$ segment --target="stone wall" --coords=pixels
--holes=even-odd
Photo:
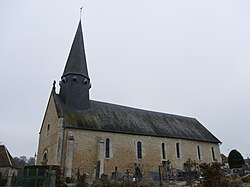
[[[205,162],[209,163],[215,161],[221,162],[219,145],[214,143],[168,138],[122,134],[94,131],[89,131],[73,129],[69,129],[70,133],[74,138],[72,163],[72,174],[74,177],[79,170],[81,174],[84,172],[89,174],[94,177],[99,174],[99,176],[103,173],[107,174],[111,177],[111,173],[115,171],[115,167],[117,167],[118,172],[125,173],[127,168],[135,163],[139,163],[147,167],[148,171],[158,171],[158,166],[162,164],[162,161],[170,160],[171,162],[172,168],[183,170],[183,165],[189,158],[192,160],[196,160],[197,163],[201,163]],[[142,145],[142,158],[137,159],[137,142],[140,141]],[[107,137],[110,141],[110,151],[109,158],[105,158],[106,141]],[[180,147],[180,157],[177,159],[176,148],[176,143],[179,143]],[[165,143],[165,152],[166,158],[163,160],[162,149],[162,143]],[[199,160],[197,146],[199,146],[200,152],[200,158]],[[212,153],[212,146],[214,151],[214,160]],[[96,167],[100,167],[98,174]]]
[[[49,165],[58,165],[60,162],[60,158],[58,158],[58,154],[60,156],[58,152],[60,150],[59,147],[58,141],[60,137],[58,135],[60,129],[62,129],[62,119],[58,118],[57,115],[55,103],[52,94],[49,99],[48,105],[45,113],[41,128],[40,130],[38,150],[37,159],[37,165],[41,165],[43,161],[43,157],[46,152],[48,160],[46,164]]]

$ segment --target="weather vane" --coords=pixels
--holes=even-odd
[[[81,17],[83,6],[80,8],[80,20],[81,18]]]

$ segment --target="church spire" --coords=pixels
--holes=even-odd
[[[63,77],[69,74],[80,75],[81,75],[89,79],[87,67],[85,52],[83,40],[82,28],[81,24],[81,20],[80,19],[76,33],[67,61],[62,77]]]
[[[79,23],[71,48],[66,64],[60,83],[60,92],[59,94],[66,105],[79,111],[81,111],[89,108],[90,106],[89,95],[89,90],[91,86],[90,81],[88,74],[86,59],[84,47],[82,29],[81,25],[81,21],[80,19]]]

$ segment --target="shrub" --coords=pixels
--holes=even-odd
[[[204,187],[224,187],[228,186],[228,182],[223,174],[220,169],[221,164],[216,162],[214,163],[209,164],[205,163],[201,164],[200,167],[201,173],[204,180],[203,183]]]

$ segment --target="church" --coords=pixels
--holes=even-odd
[[[92,100],[89,95],[89,89],[91,88],[90,77],[88,73],[81,22],[80,20],[63,73],[61,77],[59,93],[57,93],[54,82],[39,133],[39,141],[37,159],[37,165],[55,165],[60,166],[63,171],[65,177],[76,178],[78,173],[87,173],[94,178],[98,178],[103,174],[111,176],[114,171],[118,172],[124,175],[132,165],[144,166],[144,174],[151,172],[158,172],[159,166],[166,166],[167,161],[171,161],[171,169],[183,170],[183,165],[188,159],[195,160],[197,164],[205,162],[209,163],[217,161],[221,163],[220,151],[220,147],[221,142],[195,118],[151,111]]]

